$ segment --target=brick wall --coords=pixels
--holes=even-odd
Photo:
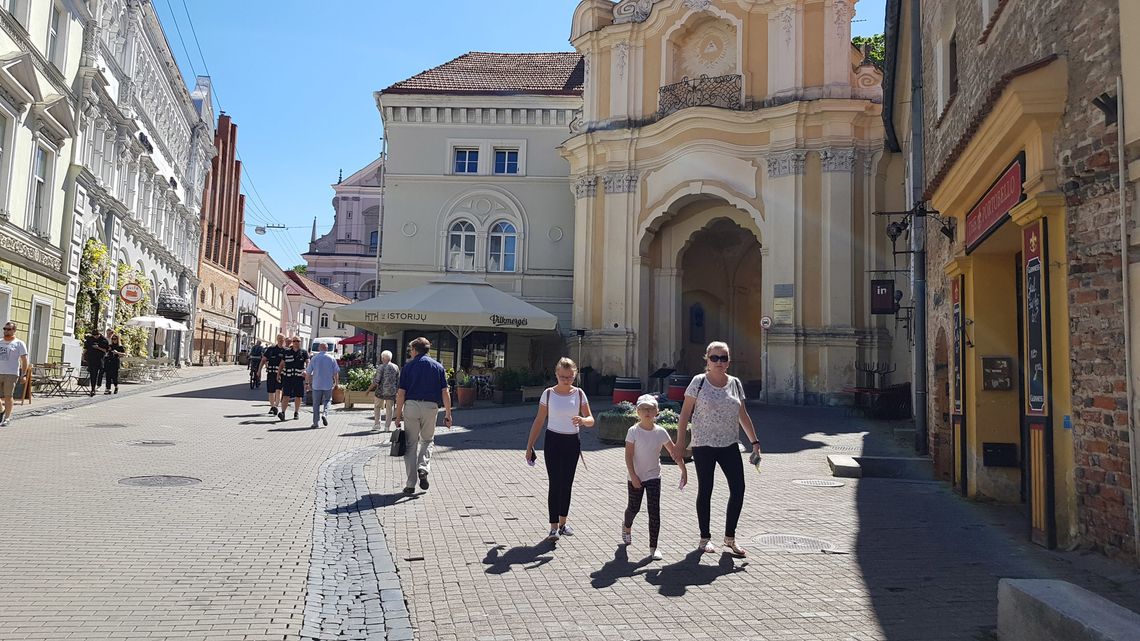
[[[980,111],[984,98],[1004,74],[1054,54],[1066,58],[1069,76],[1068,101],[1054,145],[1058,187],[1064,191],[1067,200],[1069,284],[1073,421],[1079,535],[1082,543],[1116,557],[1133,556],[1132,503],[1124,367],[1124,327],[1118,230],[1116,125],[1106,126],[1102,114],[1089,101],[1104,91],[1115,96],[1115,78],[1120,72],[1117,0],[1007,0],[984,43],[979,43],[986,25],[977,0],[924,0],[924,68],[926,92],[926,175],[935,177]],[[939,274],[950,255],[950,245],[934,230],[929,236],[929,321],[931,346],[940,329],[950,333],[949,280]],[[960,88],[944,112],[938,103],[934,45],[950,24],[957,35]],[[933,349],[928,364],[933,377]],[[941,434],[932,429],[932,441]]]

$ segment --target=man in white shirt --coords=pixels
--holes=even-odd
[[[0,427],[7,426],[11,418],[13,407],[13,395],[18,380],[28,369],[29,365],[27,348],[24,342],[15,336],[16,324],[12,321],[7,321],[3,327],[3,336],[0,340],[0,394],[3,398],[4,408],[4,413],[0,422]]]

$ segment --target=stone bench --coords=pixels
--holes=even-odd
[[[998,588],[998,634],[1001,641],[1140,641],[1140,615],[1082,588],[1065,581],[1025,579],[1001,579]]]
[[[827,455],[827,462],[831,470],[833,476],[847,478],[862,478],[862,473],[861,467],[854,457],[844,455]]]

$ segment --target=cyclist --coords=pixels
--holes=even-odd
[[[248,363],[250,378],[250,389],[259,388],[261,384],[261,360],[264,354],[264,349],[258,340],[250,350]]]

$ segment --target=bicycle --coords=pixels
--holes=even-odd
[[[255,365],[256,364],[251,363],[249,369],[250,389],[260,388],[261,384],[261,375],[259,363]]]

